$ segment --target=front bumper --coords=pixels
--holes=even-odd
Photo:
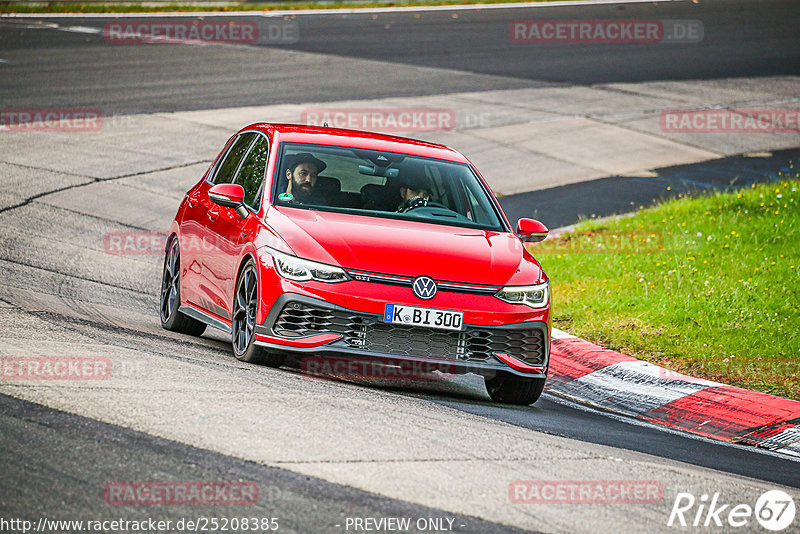
[[[406,361],[434,364],[451,373],[472,373],[490,376],[502,371],[530,378],[545,378],[548,370],[550,350],[549,330],[545,321],[538,321],[492,326],[466,324],[461,332],[385,323],[382,314],[374,314],[348,309],[313,297],[287,292],[278,297],[262,325],[256,327],[255,343],[268,349],[319,354],[344,355],[360,358],[375,358],[392,361]]]

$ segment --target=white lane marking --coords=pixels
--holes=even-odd
[[[795,443],[781,448],[776,451],[783,454],[798,458],[800,461],[800,443]]]
[[[723,385],[718,383],[679,375],[685,379],[672,377],[669,371],[644,361],[626,361],[611,365],[561,385],[557,388],[570,397],[584,399],[590,404],[628,415],[635,416],[667,404],[703,389]]]
[[[800,425],[793,425],[776,435],[761,441],[759,445],[765,447],[781,448],[786,448],[786,453],[800,456]]]
[[[22,27],[33,29],[52,29],[65,32],[102,35],[108,39],[110,33],[104,29],[84,26],[62,26],[56,23],[48,23],[46,24],[22,24]],[[153,36],[148,38],[142,38],[141,42],[149,44],[157,43],[160,44],[177,44],[200,45],[204,46],[209,45],[220,45],[237,46],[241,44],[250,44],[248,43],[236,43],[212,42],[200,40],[184,39],[175,39],[164,36]]]
[[[8,63],[8,60],[4,59],[0,59],[0,63]]]
[[[102,29],[83,26],[69,26],[67,27],[59,27],[58,29],[62,31],[78,33],[97,34],[101,33]]]
[[[563,7],[576,6],[628,4],[666,2],[679,1],[675,0],[566,0],[562,1],[485,4],[470,4],[450,5],[360,8],[327,9],[287,10],[265,12],[251,11],[225,12],[157,12],[135,13],[41,13],[10,13],[0,14],[0,19],[5,18],[120,18],[187,17],[207,17],[211,16],[226,17],[276,17],[310,15],[374,14],[386,13],[409,12],[486,10],[529,8]]]

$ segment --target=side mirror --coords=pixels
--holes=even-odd
[[[548,228],[542,223],[536,220],[524,218],[518,220],[517,229],[517,234],[524,243],[530,243],[543,241],[547,236],[549,232]]]
[[[235,184],[224,183],[215,185],[208,191],[208,195],[211,201],[218,205],[235,209],[238,215],[243,219],[247,218],[248,211],[244,204],[244,190],[241,185]]]

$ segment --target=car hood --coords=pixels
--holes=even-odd
[[[297,256],[349,269],[411,277],[426,275],[438,280],[490,285],[525,285],[541,281],[545,276],[536,260],[527,252],[518,238],[510,233],[464,228],[413,221],[381,218],[293,208],[273,208],[269,212],[267,221],[272,230],[283,239]]]

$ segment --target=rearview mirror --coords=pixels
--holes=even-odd
[[[244,204],[244,190],[241,185],[235,184],[224,183],[215,185],[208,191],[208,195],[211,201],[218,205],[235,209],[237,213],[243,220],[248,216],[248,211]]]
[[[549,232],[548,228],[542,223],[536,220],[524,218],[518,219],[517,230],[517,234],[522,241],[526,243],[530,243],[543,241],[547,236]]]
[[[398,169],[394,168],[381,167],[374,165],[365,165],[361,164],[363,165],[358,165],[359,173],[370,176],[382,176],[388,178],[396,178],[399,174]]]

